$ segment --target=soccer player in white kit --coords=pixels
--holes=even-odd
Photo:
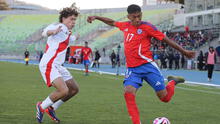
[[[67,49],[69,44],[78,38],[78,35],[72,35],[71,31],[72,29],[75,25],[76,19],[78,15],[79,14],[77,10],[72,8],[65,8],[60,12],[59,19],[59,23],[55,24],[52,24],[45,28],[42,34],[44,36],[48,37],[46,48],[46,50],[40,62],[39,67],[42,76],[47,86],[50,87],[52,86],[57,89],[51,93],[44,101],[40,102],[37,103],[36,107],[37,111],[36,116],[38,123],[42,123],[44,112],[46,112],[52,120],[56,122],[60,122],[60,120],[56,117],[55,112],[56,109],[65,102],[78,93],[79,89],[78,85],[71,75],[69,71],[61,65],[64,63]]]

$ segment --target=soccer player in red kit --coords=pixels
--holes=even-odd
[[[91,59],[92,57],[92,52],[91,48],[88,47],[88,43],[86,40],[85,44],[85,48],[84,46],[82,49],[83,63],[85,68],[85,75],[88,76],[89,71],[88,70],[90,62],[90,59],[89,61],[91,55]]]
[[[126,59],[127,71],[125,75],[124,84],[124,96],[129,114],[133,123],[134,124],[141,124],[138,108],[136,104],[135,97],[137,90],[141,87],[144,80],[155,90],[156,94],[162,102],[169,102],[174,94],[175,85],[179,83],[184,83],[185,80],[183,78],[174,76],[168,76],[168,83],[165,87],[164,79],[161,74],[159,69],[153,60],[152,53],[150,50],[151,44],[151,38],[155,38],[161,41],[166,43],[170,46],[176,49],[184,55],[189,58],[193,58],[195,56],[195,52],[186,50],[173,41],[168,38],[154,26],[150,22],[141,21],[142,17],[142,14],[140,6],[133,4],[127,7],[128,16],[129,21],[125,22],[117,22],[109,18],[102,17],[98,16],[89,16],[86,20],[90,23],[95,20],[99,20],[111,26],[114,26],[118,28],[123,32],[124,36],[124,51]]]

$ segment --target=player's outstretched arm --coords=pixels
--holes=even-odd
[[[165,42],[170,46],[174,48],[180,52],[184,55],[189,58],[194,58],[195,56],[195,52],[193,51],[186,50],[184,49],[179,45],[172,40],[166,37],[161,41]]]
[[[104,23],[109,25],[112,26],[116,26],[114,25],[115,21],[109,18],[97,16],[88,16],[87,21],[87,22],[92,23],[92,21],[97,20],[104,22]]]
[[[42,36],[47,37],[52,36],[50,35],[55,35],[61,31],[62,31],[61,27],[62,29],[62,26],[57,27],[59,28],[53,30],[47,29],[47,28],[43,31]]]
[[[61,31],[62,31],[61,27],[62,29],[62,26],[59,26],[57,29],[53,30],[48,30],[47,33],[48,36],[53,35],[55,35]]]

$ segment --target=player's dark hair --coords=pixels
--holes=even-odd
[[[211,49],[214,50],[214,48],[215,47],[211,46],[209,48],[209,52]]]
[[[60,14],[59,18],[59,22],[62,23],[62,19],[63,17],[66,18],[70,16],[75,15],[76,17],[80,14],[79,13],[75,8],[71,8],[67,7],[68,8],[64,8],[62,9],[64,10],[60,11],[59,15]]]
[[[141,7],[135,4],[132,4],[128,6],[127,9],[128,14],[137,13],[137,12],[141,12]]]
[[[85,44],[88,44],[87,40],[86,42],[85,40]]]
[[[212,46],[210,46],[209,49],[214,49],[214,47]]]

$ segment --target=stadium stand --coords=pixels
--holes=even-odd
[[[20,53],[21,51],[25,49],[25,44],[29,44],[32,42],[36,42],[29,38],[31,40],[27,41],[28,37],[31,37],[32,34],[42,28],[49,22],[57,21],[56,20],[56,15],[6,15],[6,16],[0,23],[1,30],[0,31],[1,35],[0,36],[0,40],[4,49],[3,51],[8,52],[10,52],[10,50],[22,50],[20,51],[16,51]]]
[[[1,33],[0,37],[2,42],[1,43],[4,47],[0,49],[3,53],[7,54],[8,53],[21,54],[24,49],[27,48],[31,48],[30,52],[34,54],[36,47],[40,48],[39,47],[39,43],[38,42],[42,41],[41,37],[39,32],[37,36],[36,36],[36,32],[37,32],[41,31],[43,27],[47,26],[49,23],[56,22],[57,15],[53,14],[22,14],[22,16],[19,9],[19,14],[15,15],[16,14],[11,14],[1,15],[5,17],[3,18],[5,19],[0,22],[0,26],[2,30],[0,32]],[[77,42],[76,41],[76,45],[82,45],[83,40],[99,41],[96,43],[92,43],[92,48],[98,48],[107,47],[102,45],[100,47],[99,44],[105,44],[106,42],[111,43],[109,40],[118,41],[119,35],[112,35],[119,32],[117,31],[112,29],[104,24],[103,24],[98,21],[94,22],[93,26],[89,24],[86,21],[87,16],[91,14],[92,13],[82,13],[78,19],[77,24],[73,31],[78,33],[81,35],[81,39]],[[105,13],[96,13],[96,14],[111,18],[112,18],[119,21],[121,20],[125,20],[127,18],[125,17],[126,13],[124,12],[109,12]],[[147,15],[145,19],[149,19],[152,14],[157,13],[163,13],[167,12],[168,13],[172,10],[162,10],[164,9],[160,10],[144,11],[144,15]],[[90,37],[95,33],[98,34],[94,37]],[[101,35],[102,32],[105,32],[105,34]],[[119,40],[122,41],[122,38]],[[101,38],[99,38],[100,34]],[[103,36],[106,38],[102,38]],[[105,30],[110,30],[108,31]]]
[[[105,32],[96,38],[94,40],[91,45],[93,49],[95,48],[100,49],[104,48],[108,48],[107,51],[107,52],[109,55],[113,48],[114,49],[116,50],[118,43],[119,45],[122,41],[123,43],[123,34],[117,29],[112,29]],[[164,27],[160,26],[163,25],[165,21],[166,22],[172,18],[172,16],[175,12],[175,10],[173,9],[160,9],[158,10],[145,10],[143,13],[143,21],[146,21],[153,22],[154,26],[155,25],[161,30],[166,27]],[[127,18],[123,19],[126,20],[126,19]],[[109,47],[111,46],[112,48]],[[123,46],[122,48],[123,51]],[[122,46],[124,45],[120,45]]]
[[[0,0],[0,10],[8,10],[9,9],[8,5],[4,0]]]
[[[198,25],[201,21],[198,14],[198,18],[191,21],[189,19],[190,12],[199,13],[201,10],[189,8],[191,9],[187,11],[187,2],[185,8],[177,4],[171,4],[152,6],[143,6],[143,21],[148,21],[154,24],[160,30],[164,32],[171,38],[184,47],[188,49],[201,50],[205,51],[207,46],[218,43],[219,33],[220,28],[218,23],[218,19],[220,16],[218,16],[218,3],[212,9],[207,7],[205,10],[216,10],[214,14],[212,23],[200,26]],[[40,35],[43,28],[49,24],[58,21],[57,18],[58,11],[47,10],[47,8],[44,8],[33,5],[27,5],[22,3],[16,4],[9,4],[10,7],[13,7],[17,10],[4,11],[0,11],[0,28],[1,26],[0,35],[0,45],[3,46],[0,50],[1,54],[6,54],[21,55],[26,47],[27,48],[30,49],[31,55],[37,55],[38,51],[43,51],[45,46],[45,40]],[[82,10],[80,15],[77,20],[77,24],[73,31],[79,33],[81,37],[74,45],[83,45],[84,41],[89,41],[90,45],[92,49],[96,48],[101,51],[105,47],[107,56],[113,49],[117,51],[117,46],[121,43],[121,52],[124,49],[122,44],[123,40],[122,33],[117,29],[108,26],[96,20],[92,25],[86,22],[87,16],[92,15],[98,15],[108,17],[118,21],[122,21],[127,20],[126,8],[113,8],[115,9]],[[185,33],[184,26],[175,25],[177,20],[173,18],[173,14],[175,18],[185,13],[182,12],[186,12],[187,16],[183,16],[185,21],[183,24],[189,23],[190,31],[188,34]],[[155,46],[156,45],[151,46],[154,48],[163,48],[167,45],[159,43]]]
[[[210,0],[206,1],[202,0],[185,0],[185,5],[183,9],[183,13],[179,13],[174,16],[174,25],[172,31],[173,32],[181,32],[185,31],[183,27],[187,26],[189,27],[189,31],[194,32],[202,32],[203,36],[204,36],[201,41],[197,40],[197,37],[192,39],[198,43],[193,44],[195,45],[194,49],[197,51],[203,51],[203,53],[207,52],[208,48],[208,47],[212,46],[217,47],[220,41],[219,37],[220,31],[220,1],[218,0]],[[218,61],[216,65],[216,69],[220,71],[220,61]]]

